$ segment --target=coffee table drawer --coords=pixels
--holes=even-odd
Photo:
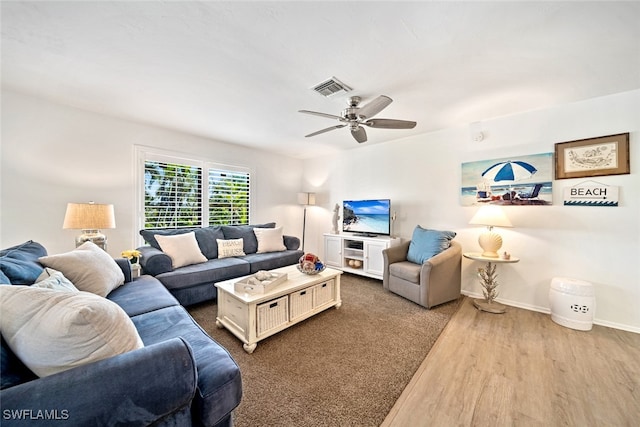
[[[222,293],[223,303],[224,309],[222,315],[224,319],[232,323],[238,330],[244,334],[246,331],[246,327],[248,323],[248,307],[233,297],[226,293]]]
[[[333,279],[320,284],[315,286],[315,297],[314,308],[330,302],[334,300],[335,288],[335,283]]]
[[[313,287],[311,287],[306,289],[299,291],[290,294],[290,319],[294,320],[312,311],[314,307],[313,302]]]
[[[289,307],[288,303],[289,297],[287,295],[282,297],[257,306],[257,335],[259,336],[271,330],[288,323],[289,319]]]

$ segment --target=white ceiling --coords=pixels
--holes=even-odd
[[[2,2],[2,82],[2,86],[84,109],[161,126],[209,138],[304,157],[358,147],[346,127],[308,139],[304,135],[338,123],[329,119],[297,113],[300,108],[339,115],[350,95],[361,95],[364,103],[383,93],[395,101],[376,117],[412,120],[419,122],[414,130],[367,129],[368,145],[511,114],[640,88],[640,2],[351,2],[195,2]],[[333,75],[354,89],[327,99],[309,89]]]

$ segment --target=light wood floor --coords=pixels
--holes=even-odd
[[[499,315],[476,311],[470,298],[466,298],[461,308],[454,316],[381,426],[628,426],[640,426],[640,335],[595,325],[591,331],[576,331],[556,324],[545,314],[509,307],[507,313]]]

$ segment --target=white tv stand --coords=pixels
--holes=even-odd
[[[354,234],[338,234],[324,233],[324,263],[329,267],[336,268],[346,272],[365,276],[377,279],[382,280],[384,271],[384,265],[382,251],[387,248],[400,244],[401,239],[385,236],[371,237],[367,237]]]

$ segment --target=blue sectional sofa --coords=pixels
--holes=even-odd
[[[300,239],[294,236],[282,235],[282,250],[262,252],[254,229],[271,229],[276,230],[274,222],[264,224],[237,226],[216,226],[200,228],[141,230],[140,234],[149,245],[138,248],[141,253],[140,263],[143,273],[156,277],[178,300],[184,306],[190,305],[217,298],[217,290],[214,285],[218,282],[255,273],[260,270],[269,270],[296,264],[304,252],[299,250]],[[163,252],[156,236],[173,236],[193,232],[199,248],[206,259],[204,262],[173,268],[171,257]],[[218,240],[230,240],[242,238],[244,255],[221,258],[218,252]]]
[[[105,297],[119,306],[131,320],[144,345],[140,348],[40,378],[24,365],[5,340],[4,329],[1,345],[0,400],[2,408],[0,425],[31,425],[38,420],[44,425],[97,426],[125,425],[130,426],[228,426],[232,425],[232,412],[241,401],[242,387],[240,370],[228,351],[208,336],[164,286],[154,277],[145,275],[132,280],[130,264],[127,259],[118,259],[114,262],[122,269],[125,280]],[[0,251],[0,283],[27,287],[44,268],[37,260],[48,253],[38,242],[30,242]]]

